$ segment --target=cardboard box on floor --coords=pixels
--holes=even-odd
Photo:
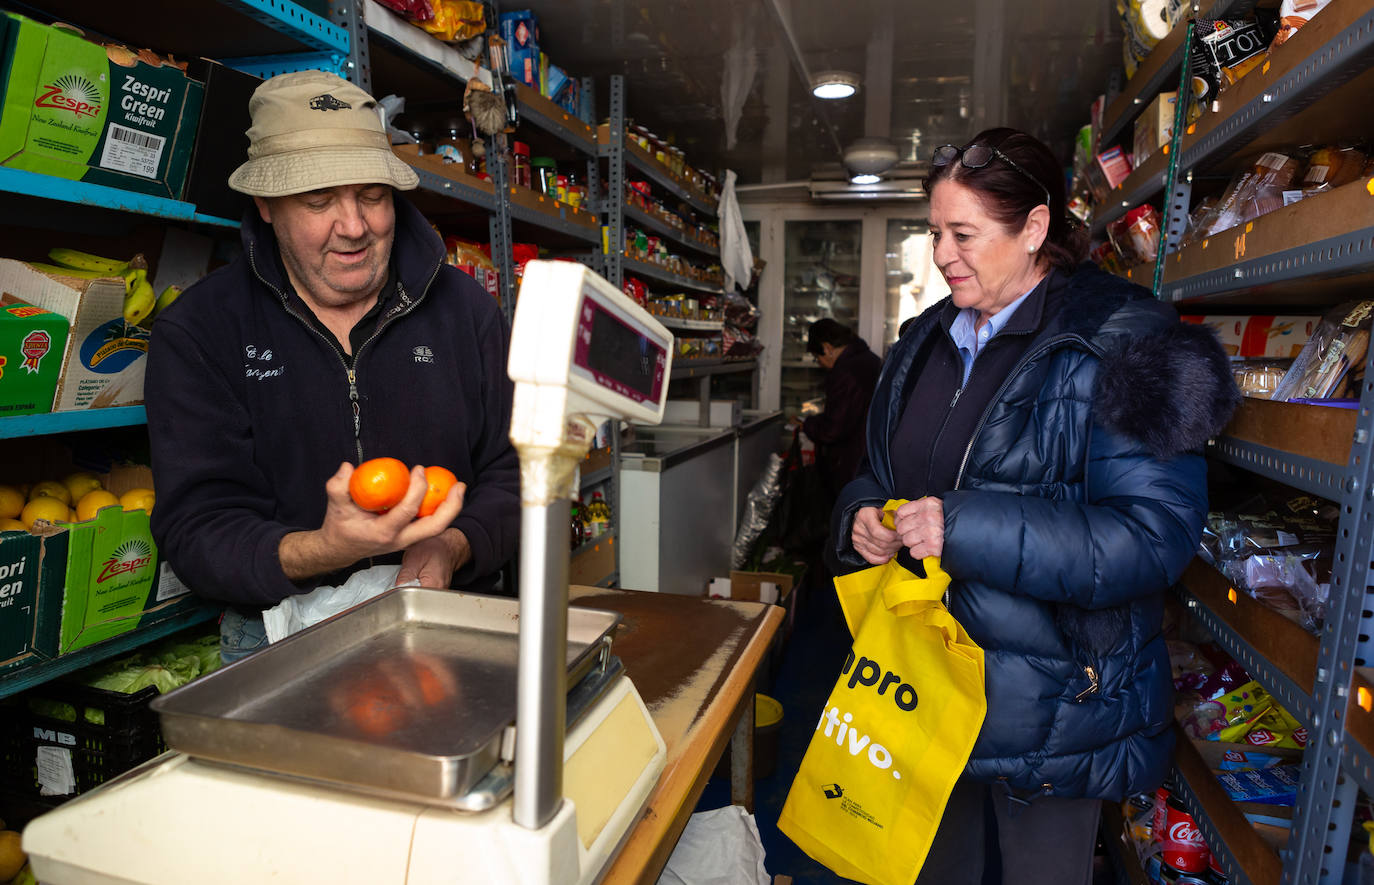
[[[38,653],[51,659],[192,609],[199,602],[159,558],[149,528],[149,514],[142,510],[128,511],[112,506],[101,509],[93,519],[52,530],[42,536],[42,560],[38,608],[33,648]],[[116,496],[136,488],[151,488],[151,469],[141,465],[117,465],[101,481]]]
[[[75,410],[140,404],[142,400],[149,332],[123,320],[124,283],[120,278],[82,279],[39,272],[24,262],[0,258],[0,296],[14,298],[64,316],[71,324],[51,411]]]

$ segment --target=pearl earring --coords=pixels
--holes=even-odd
[[[1037,247],[1033,245],[1028,245],[1027,250],[1028,254],[1033,254],[1037,251]]]

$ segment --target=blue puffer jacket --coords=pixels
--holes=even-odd
[[[1051,274],[1041,328],[986,410],[974,433],[953,491],[943,495],[946,535],[941,563],[953,578],[949,608],[984,651],[988,713],[965,773],[980,782],[1002,782],[1018,795],[1117,798],[1156,786],[1167,772],[1171,750],[1172,687],[1169,660],[1160,633],[1164,592],[1178,577],[1195,551],[1207,505],[1205,464],[1199,450],[1225,423],[1239,399],[1224,352],[1209,329],[1178,322],[1174,311],[1134,285],[1085,264],[1071,275]],[[923,340],[936,333],[943,302],[922,315],[891,351],[869,414],[867,464],[842,493],[834,515],[835,554],[848,570],[867,566],[850,544],[854,513],[894,497],[890,441],[900,419],[908,377]]]

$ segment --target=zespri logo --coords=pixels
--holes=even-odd
[[[153,557],[152,545],[145,539],[135,538],[126,541],[119,545],[104,564],[96,580],[97,585],[113,578],[132,573],[151,564]]]
[[[42,91],[34,103],[36,107],[57,109],[71,112],[77,116],[97,117],[102,109],[100,89],[94,83],[82,76],[75,74],[67,74],[60,77],[55,81],[42,87]]]

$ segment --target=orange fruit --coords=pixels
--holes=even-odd
[[[69,506],[57,498],[48,496],[38,496],[25,505],[21,513],[20,520],[30,531],[43,528],[50,524],[64,523],[69,521],[71,513]]]
[[[16,519],[10,518],[0,518],[0,532],[15,531],[27,531],[27,527],[23,523]]]
[[[77,520],[84,521],[94,518],[100,509],[109,506],[120,506],[120,499],[111,492],[97,488],[86,493],[78,501],[75,508]]]
[[[349,480],[349,492],[354,502],[363,509],[376,512],[385,512],[398,504],[404,498],[410,483],[410,471],[403,462],[395,458],[384,457],[367,460],[358,465]]]
[[[443,467],[435,466],[427,466],[424,470],[428,487],[419,509],[418,516],[425,517],[433,514],[444,500],[450,490],[458,481],[455,475],[449,470]]]

